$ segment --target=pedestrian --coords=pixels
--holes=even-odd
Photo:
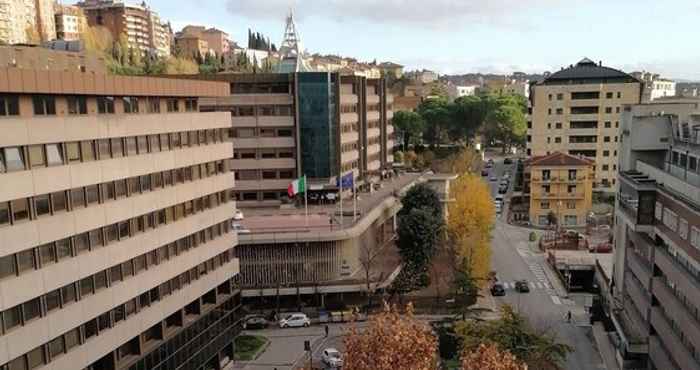
[[[572,318],[572,314],[571,311],[568,311],[567,314],[567,322],[570,323],[571,323]]]
[[[328,325],[325,325],[325,337],[328,337],[329,333],[329,329]]]

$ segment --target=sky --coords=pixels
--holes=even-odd
[[[625,71],[646,70],[671,78],[700,81],[700,1],[693,0],[374,0],[151,0],[147,3],[177,30],[188,24],[213,26],[225,31],[242,46],[246,45],[248,28],[261,32],[279,46],[283,34],[285,14],[292,8],[305,49],[311,53],[332,54],[354,57],[362,61],[391,61],[404,65],[408,69],[431,69],[441,74],[480,73],[509,73],[515,71],[534,73],[559,70],[585,57]]]

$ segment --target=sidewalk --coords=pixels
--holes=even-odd
[[[593,325],[593,329],[592,331],[596,346],[602,358],[607,370],[619,370],[618,364],[616,360],[615,350],[612,343],[609,339],[608,334],[604,330],[603,323],[597,322]]]

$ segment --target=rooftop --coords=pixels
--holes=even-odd
[[[546,156],[535,157],[528,163],[532,166],[583,166],[592,165],[593,161],[585,158],[573,156],[571,155],[559,152],[555,152]]]
[[[612,68],[604,66],[600,63],[596,63],[586,57],[574,65],[570,66],[552,74],[546,77],[537,84],[555,84],[580,82],[640,82],[638,79],[622,71]]]

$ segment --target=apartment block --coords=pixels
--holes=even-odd
[[[85,0],[77,4],[84,12],[89,26],[101,26],[108,29],[114,40],[118,40],[122,35],[126,36],[129,47],[144,53],[149,52],[156,53],[161,56],[170,56],[170,37],[168,33],[169,27],[161,23],[157,13],[152,10],[143,2],[139,5],[130,4],[117,0]]]
[[[0,246],[0,369],[112,370],[121,369],[219,369],[233,359],[233,339],[240,329],[238,277],[239,263],[234,253],[238,235],[230,228],[235,206],[230,190],[235,181],[230,165],[233,147],[230,137],[230,114],[221,112],[199,112],[199,99],[229,96],[228,84],[217,82],[119,76],[80,72],[1,68],[0,79]]]
[[[623,105],[640,103],[642,85],[640,81],[624,72],[595,63],[588,59],[583,59],[578,63],[549,75],[542,80],[531,85],[530,99],[531,109],[527,135],[527,155],[532,156],[542,156],[558,151],[576,156],[583,156],[595,162],[595,175],[594,190],[607,192],[614,191],[616,181],[618,148],[620,132],[620,118]]]
[[[210,50],[218,56],[226,54],[230,51],[229,38],[228,34],[215,28],[207,28],[203,26],[186,25],[176,36],[176,41],[181,38],[198,39],[205,42],[201,43],[206,45],[207,49],[202,52],[202,55],[206,54]]]
[[[87,27],[87,21],[81,8],[74,6],[55,4],[55,14],[56,36],[59,39],[67,41],[71,41],[80,40],[81,36]]]
[[[558,152],[548,155],[530,159],[526,165],[529,167],[530,181],[529,204],[529,218],[532,225],[549,226],[549,214],[553,213],[557,218],[559,225],[566,227],[578,227],[586,225],[586,217],[591,208],[592,200],[593,162],[587,159]]]
[[[204,99],[200,103],[203,111],[225,111],[230,114],[233,127],[234,155],[233,165],[237,178],[235,192],[240,206],[270,206],[288,202],[287,187],[291,181],[303,175],[307,176],[311,191],[321,194],[338,192],[337,177],[351,173],[358,187],[371,187],[393,164],[394,129],[391,122],[393,98],[387,93],[384,81],[324,72],[302,72],[286,74],[230,74],[197,77],[230,82],[230,96]]]
[[[633,369],[696,370],[700,369],[700,270],[700,139],[697,128],[700,124],[700,104],[696,103],[655,103],[627,106],[622,115],[619,186],[616,203],[614,298],[610,303],[609,311],[619,338],[618,357],[622,369]]]
[[[37,44],[55,39],[56,37],[54,18],[53,0],[2,0],[0,3],[0,40],[8,44],[26,43],[31,44]]]

